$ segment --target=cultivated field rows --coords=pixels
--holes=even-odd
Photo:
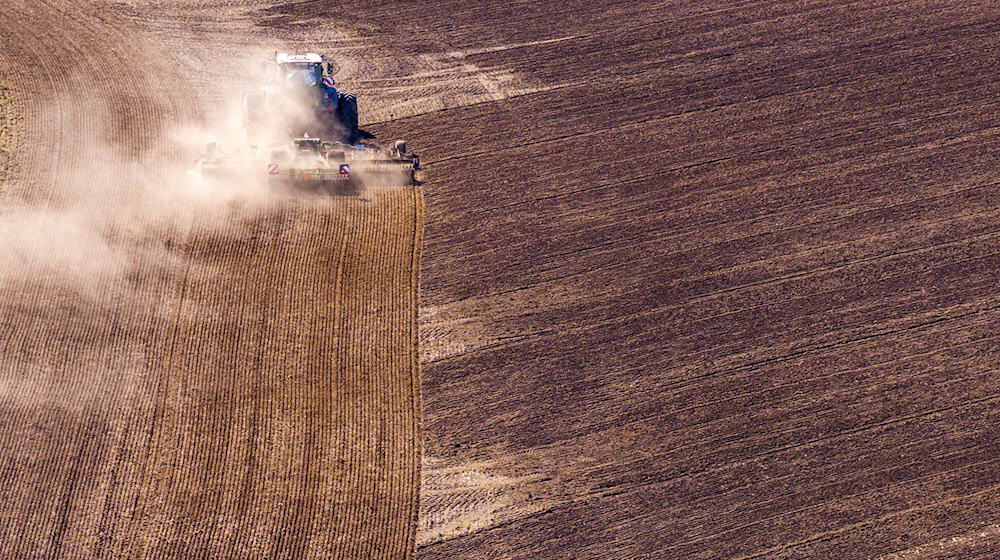
[[[0,214],[0,226],[7,242],[0,281],[0,398],[3,554],[12,557],[243,557],[412,558],[421,450],[415,314],[424,205],[419,188],[382,188],[353,197],[218,201],[193,196],[175,183],[192,155],[162,141],[175,127],[213,120],[195,100],[215,95],[164,52],[157,36],[144,34],[99,2],[86,5],[55,1],[21,3],[0,15],[0,55],[25,127],[11,201]]]
[[[418,218],[413,190],[379,193],[368,205],[356,200],[316,201],[274,211],[244,229],[195,239],[191,266],[216,270],[188,282],[178,318],[177,347],[161,377],[162,419],[153,437],[151,454],[156,460],[143,502],[150,510],[141,516],[153,539],[159,523],[183,524],[170,533],[185,537],[156,549],[169,555],[222,554],[233,548],[251,556],[405,557],[412,544],[419,444],[414,438],[419,420],[410,371],[415,357],[412,351],[413,267]],[[192,541],[188,525],[214,528],[203,542]],[[313,242],[317,237],[333,240],[335,244]]]

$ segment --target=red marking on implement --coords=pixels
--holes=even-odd
[[[277,174],[278,170],[278,165],[276,164],[269,164],[267,167],[267,173],[270,174]]]
[[[339,173],[343,175],[349,174],[350,170],[349,169],[349,164],[340,164],[339,169]]]
[[[328,76],[323,78],[323,81],[325,85],[329,87],[333,87],[335,82],[333,78]]]

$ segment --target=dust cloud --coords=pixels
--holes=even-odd
[[[167,320],[176,316],[181,286],[187,274],[204,274],[204,278],[221,279],[221,270],[205,270],[191,255],[191,239],[205,235],[237,240],[247,229],[239,226],[272,210],[276,201],[261,173],[246,172],[231,180],[207,180],[197,175],[197,163],[209,141],[224,145],[243,145],[242,89],[214,97],[197,113],[212,115],[204,122],[172,122],[170,113],[150,114],[144,122],[164,123],[155,132],[122,125],[122,115],[164,107],[156,102],[122,106],[114,100],[85,96],[31,100],[33,121],[16,147],[17,171],[4,177],[0,208],[0,334],[0,405],[79,412],[85,409],[101,410],[127,400],[147,382],[153,349],[147,347],[169,332]]]
[[[226,180],[205,178],[197,172],[197,162],[210,142],[223,147],[245,145],[242,121],[242,97],[237,91],[203,111],[214,116],[210,124],[182,123],[167,127],[137,156],[127,143],[130,138],[109,142],[103,133],[115,119],[100,102],[85,108],[90,122],[59,139],[63,145],[37,152],[31,161],[47,168],[25,179],[12,178],[14,196],[7,196],[0,208],[0,294],[14,288],[16,284],[46,285],[93,298],[125,284],[128,276],[139,272],[180,266],[182,243],[196,233],[222,233],[241,219],[251,219],[263,212],[276,200],[260,170],[247,170]],[[54,99],[45,102],[59,107],[79,100]],[[62,116],[63,111],[43,108],[37,114]],[[66,123],[54,122],[50,126],[70,130]]]
[[[271,188],[261,165],[237,166],[221,176],[204,176],[198,169],[210,143],[222,151],[244,149],[251,141],[262,146],[289,140],[286,118],[303,120],[314,113],[311,107],[285,100],[279,119],[271,115],[255,124],[256,138],[247,138],[244,120],[244,94],[266,86],[268,62],[273,65],[273,51],[248,54],[245,71],[220,88],[199,87],[188,114],[199,120],[180,121],[175,102],[154,94],[132,94],[117,85],[89,83],[89,77],[67,77],[78,84],[73,97],[31,98],[30,122],[22,121],[15,147],[16,171],[5,175],[0,186],[0,345],[0,405],[66,411],[101,410],[143,393],[163,337],[167,337],[181,305],[199,305],[181,296],[187,280],[225,285],[231,272],[203,254],[206,246],[217,252],[251,238],[280,208],[303,201]],[[208,310],[199,316],[212,318],[218,310]]]

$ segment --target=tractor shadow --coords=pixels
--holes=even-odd
[[[375,138],[375,135],[365,130],[358,128],[348,139],[348,144],[355,144],[361,141],[370,140]]]

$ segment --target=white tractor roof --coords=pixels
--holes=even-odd
[[[299,63],[318,64],[322,62],[322,58],[319,54],[311,53],[296,55],[290,55],[286,53],[278,53],[276,56],[276,61],[278,64],[293,63]]]

